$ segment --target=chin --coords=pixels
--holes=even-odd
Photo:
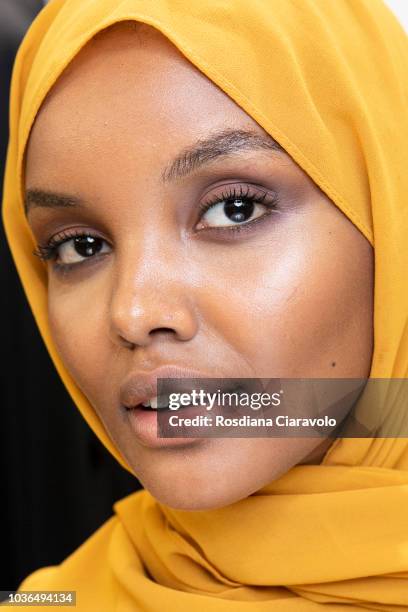
[[[209,478],[207,473],[207,477],[199,478],[195,475],[194,478],[186,478],[181,475],[181,478],[176,480],[170,478],[162,479],[158,479],[153,477],[139,478],[144,488],[159,502],[171,508],[180,510],[191,511],[201,511],[221,508],[243,499],[254,491],[244,489],[238,477],[235,483],[230,483],[214,482],[214,478]]]

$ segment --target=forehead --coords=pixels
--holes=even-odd
[[[93,155],[97,152],[108,149],[113,153],[127,145],[153,148],[181,147],[210,131],[224,126],[250,128],[261,131],[257,123],[250,117],[217,86],[188,61],[168,39],[155,29],[145,24],[126,22],[114,26],[100,33],[83,48],[60,77],[46,98],[35,121],[30,137],[27,154],[27,172],[40,155],[42,162],[62,155],[64,163],[67,156],[83,154]]]

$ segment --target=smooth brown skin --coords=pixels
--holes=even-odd
[[[48,261],[50,323],[54,340],[66,366],[103,421],[108,432],[144,486],[160,501],[177,508],[200,509],[224,506],[247,496],[299,463],[320,463],[333,440],[317,438],[200,439],[178,449],[152,449],[138,443],[118,407],[119,387],[133,370],[148,371],[168,363],[194,368],[216,377],[247,377],[368,377],[373,347],[373,250],[366,239],[288,154],[264,150],[245,151],[217,159],[188,176],[163,185],[160,175],[176,155],[199,139],[224,128],[247,129],[266,135],[263,129],[234,102],[184,58],[158,31],[141,24],[121,24],[103,32],[82,50],[51,91],[38,116],[29,141],[26,170],[26,188],[73,194],[87,201],[83,209],[32,208],[27,215],[37,241],[42,244],[66,229],[85,229],[105,239],[104,254],[86,259],[73,252],[82,264],[63,275]],[[248,184],[265,191],[277,190],[280,199],[279,210],[240,234],[212,228],[196,229],[200,219],[199,204],[223,193],[219,185]],[[223,214],[221,205],[217,222],[231,223]]]

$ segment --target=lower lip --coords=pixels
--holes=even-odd
[[[180,447],[193,444],[200,440],[204,438],[184,437],[186,438],[178,437],[171,438],[163,437],[158,437],[157,410],[147,410],[137,407],[127,411],[128,418],[131,428],[142,445],[152,448],[167,448]],[[193,417],[199,414],[196,406],[184,407],[178,411],[185,417]]]

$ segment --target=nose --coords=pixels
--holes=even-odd
[[[198,325],[197,317],[192,301],[191,290],[186,275],[181,272],[177,274],[179,267],[169,261],[146,265],[139,261],[133,264],[128,257],[128,261],[117,270],[115,276],[116,280],[113,284],[110,303],[110,322],[111,336],[115,344],[133,349],[139,346],[148,346],[159,334],[182,341],[190,340],[197,333]]]

